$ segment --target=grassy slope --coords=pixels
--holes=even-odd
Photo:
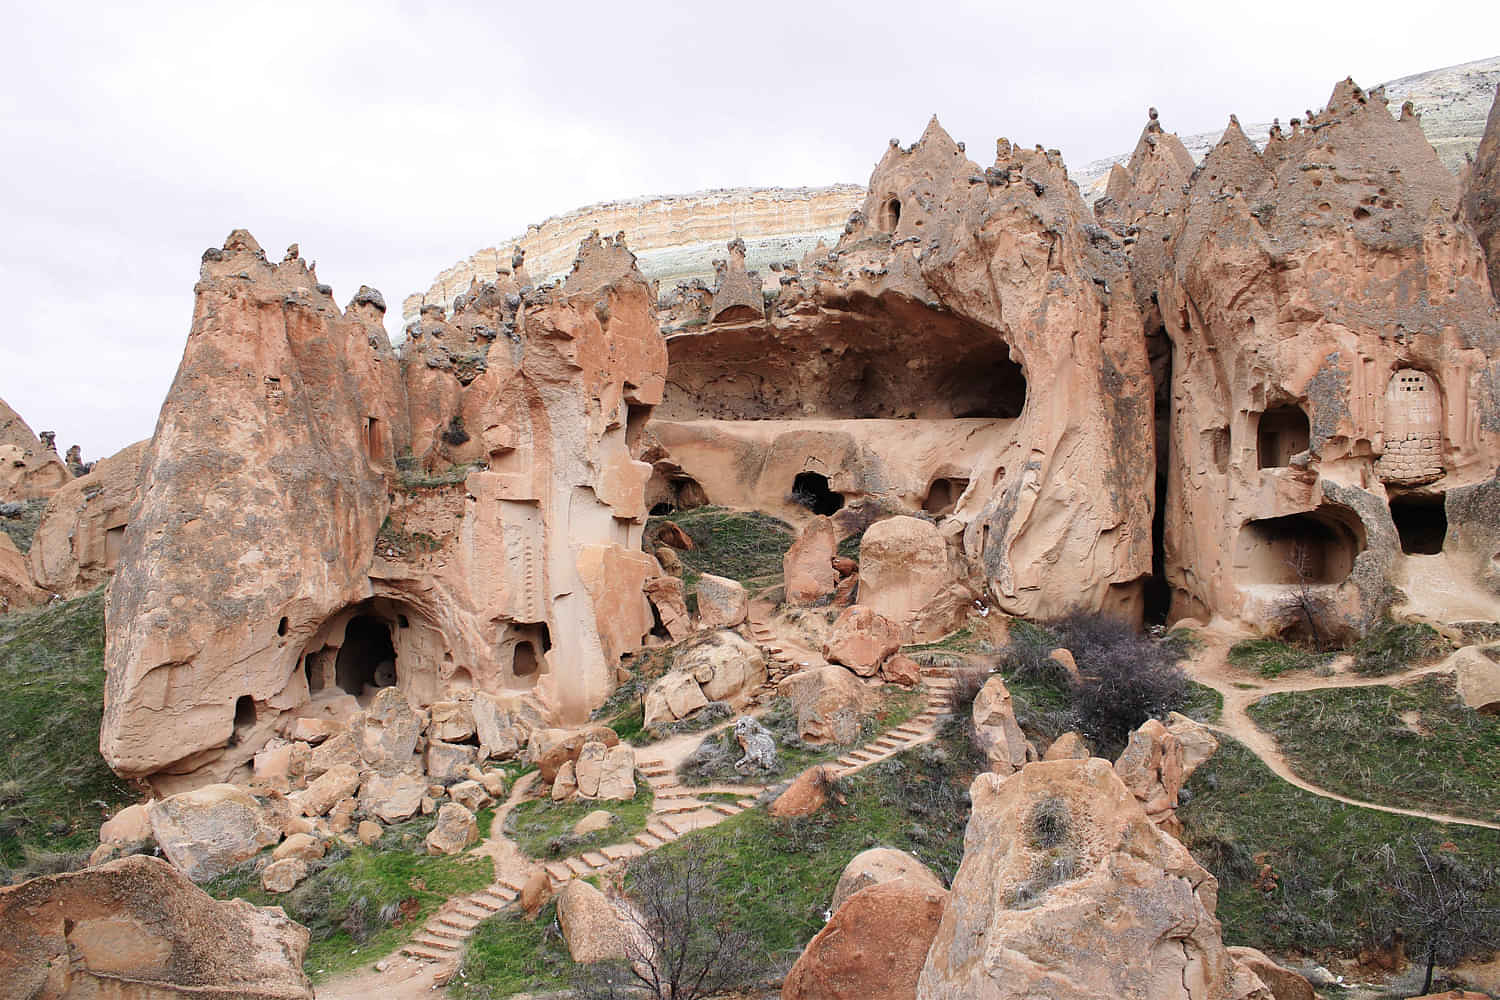
[[[23,510],[19,517],[0,517],[0,533],[8,534],[18,550],[24,554],[28,552],[47,504],[45,499],[20,500]]]
[[[555,802],[548,798],[526,800],[513,809],[506,821],[506,832],[526,854],[534,858],[547,859],[567,856],[603,846],[627,841],[644,828],[653,803],[653,797],[649,784],[638,780],[636,797],[629,802],[607,801],[581,801]],[[607,829],[581,837],[571,835],[572,827],[585,816],[597,810],[604,810],[614,815],[617,821]]]
[[[459,1000],[489,1000],[529,991],[561,988],[567,984],[572,963],[556,922],[556,904],[550,902],[532,922],[511,909],[479,924],[467,943],[461,968],[447,992]]]
[[[688,593],[692,593],[698,576],[707,573],[736,580],[749,587],[774,583],[782,574],[782,559],[795,537],[795,531],[783,521],[757,512],[735,512],[716,507],[702,507],[689,511],[677,512],[665,518],[650,518],[644,538],[654,537],[653,527],[664,520],[671,520],[684,530],[697,546],[694,550],[677,552],[684,567],[684,580]]]
[[[1400,807],[1432,810],[1491,820],[1500,815],[1500,721],[1465,708],[1450,677],[1427,677],[1400,688],[1381,686],[1278,693],[1263,698],[1248,709],[1256,724],[1273,734],[1295,771],[1324,787],[1355,798]],[[1402,716],[1413,719],[1410,727]]]
[[[1380,925],[1385,906],[1379,852],[1388,843],[1401,857],[1410,857],[1409,837],[1427,833],[1451,844],[1474,864],[1500,865],[1500,832],[1446,825],[1344,805],[1300,790],[1275,777],[1254,755],[1232,739],[1221,738],[1220,750],[1194,773],[1178,815],[1184,826],[1184,841],[1220,882],[1218,913],[1227,942],[1277,951],[1332,949],[1351,954],[1370,944],[1371,927]],[[1259,880],[1261,864],[1269,865],[1276,881]]]
[[[0,865],[18,867],[35,851],[86,852],[96,843],[97,829],[107,810],[134,800],[132,789],[109,769],[98,752],[98,737],[103,701],[104,600],[102,587],[80,598],[0,618],[0,737],[6,748],[0,759]]]

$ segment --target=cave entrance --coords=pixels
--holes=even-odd
[[[338,688],[357,697],[365,693],[366,688],[388,687],[396,684],[396,655],[389,624],[382,619],[368,614],[360,614],[351,619],[346,627],[344,639],[336,658],[335,675]]]
[[[877,225],[882,232],[893,233],[899,225],[901,213],[901,203],[899,199],[891,197],[882,204],[878,212]]]
[[[1435,496],[1414,494],[1391,497],[1390,512],[1399,536],[1403,553],[1429,555],[1441,553],[1447,532],[1447,521],[1444,499],[1441,494]]]
[[[690,476],[678,475],[668,479],[666,495],[659,498],[650,509],[651,516],[665,516],[674,512],[692,510],[709,504],[709,498],[700,483]]]
[[[1264,469],[1288,467],[1293,456],[1310,449],[1310,425],[1307,415],[1297,406],[1278,406],[1264,412],[1260,417],[1257,435],[1258,467]]]
[[[802,472],[795,475],[791,495],[791,500],[818,515],[829,516],[843,508],[845,500],[842,494],[831,490],[827,477],[817,472]]]
[[[1155,462],[1151,573],[1143,588],[1144,622],[1151,625],[1165,625],[1171,616],[1172,590],[1166,575],[1165,526],[1168,495],[1168,461],[1171,437],[1172,399],[1173,344],[1164,324],[1160,324],[1147,336],[1147,353],[1153,379],[1153,417]]]
[[[939,396],[949,402],[953,418],[1017,419],[1023,413],[1029,387],[1022,366],[1011,358],[1009,350],[1003,343],[997,343],[981,351],[972,352],[950,368],[939,382]]]
[[[968,478],[950,477],[936,478],[929,487],[923,503],[923,510],[934,517],[940,517],[951,513],[964,492],[968,488],[969,482]]]
[[[1349,576],[1355,560],[1364,547],[1363,528],[1351,511],[1346,515],[1326,505],[1313,512],[1250,521],[1241,528],[1236,564],[1246,574],[1243,583],[1289,585],[1339,584]]]
[[[535,647],[530,641],[521,641],[516,644],[513,656],[512,674],[517,678],[528,677],[536,673],[539,663]]]

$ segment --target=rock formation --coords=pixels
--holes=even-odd
[[[66,466],[58,455],[55,446],[49,446],[36,436],[22,418],[0,399],[0,502],[44,498],[51,495],[72,477]]]
[[[1215,915],[1217,884],[1178,842],[1154,826],[1106,760],[1092,759],[1032,763],[1010,777],[982,773],[971,787],[973,809],[966,834],[964,856],[917,988],[917,1000],[994,1000],[1043,996],[1056,1000],[1134,996],[1163,1000],[1271,1000],[1271,992],[1251,973],[1236,963],[1223,944]]]
[[[384,336],[380,293],[363,288],[342,312],[300,256],[272,265],[250,235],[239,230],[204,257],[192,332],[155,435],[143,454],[139,503],[123,537],[108,607],[108,686],[100,749],[118,773],[180,788],[244,774],[256,750],[300,718],[349,719],[380,688],[395,687],[413,706],[427,706],[475,690],[535,724],[579,722],[609,694],[619,656],[638,647],[653,621],[641,584],[662,570],[639,546],[648,466],[631,457],[644,421],[661,394],[667,360],[648,287],[623,244],[595,238],[585,242],[562,288],[475,287],[452,317],[432,316],[397,357]],[[81,559],[57,556],[64,575]]]
[[[245,1000],[312,1000],[313,990],[301,967],[310,935],[276,907],[258,908],[242,900],[216,901],[163,861],[136,855],[77,872],[37,878],[0,891],[0,925],[5,928],[6,947],[0,949],[0,982],[13,997],[108,997],[123,1000],[155,1000],[162,997],[231,996]]]
[[[85,474],[66,483],[50,498],[28,555],[32,575],[39,585],[55,593],[72,594],[92,589],[110,575],[118,563],[125,532],[139,490],[141,458],[150,442],[136,442],[114,455],[95,463]]]
[[[787,974],[781,992],[782,1000],[906,1000],[911,997],[949,894],[942,887],[903,878],[871,885],[852,894],[812,940]]]
[[[1466,179],[1463,197],[1463,214],[1473,227],[1487,256],[1491,291],[1500,301],[1500,85],[1496,86],[1495,100],[1488,117],[1484,134]]]

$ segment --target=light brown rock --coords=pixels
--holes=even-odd
[[[430,720],[427,730],[427,735],[430,740],[458,743],[468,739],[476,734],[475,723],[471,700],[436,702],[429,706]]]
[[[1465,705],[1477,711],[1492,715],[1500,713],[1500,663],[1482,649],[1472,646],[1465,646],[1452,654],[1442,665],[1456,672],[1458,692]]]
[[[146,803],[136,803],[125,807],[100,826],[99,839],[101,843],[123,844],[143,841],[152,835]]]
[[[0,925],[5,927],[6,946],[0,949],[0,980],[11,997],[109,996],[127,1000],[219,994],[258,1000],[312,1000],[313,990],[302,968],[310,934],[276,907],[258,908],[242,900],[216,901],[171,866],[154,857],[136,855],[77,872],[42,877],[0,889]]]
[[[333,736],[346,731],[346,727],[335,720],[314,718],[297,718],[293,724],[289,735],[290,739],[316,745]]]
[[[72,479],[72,474],[53,448],[46,445],[5,401],[0,399],[0,502],[47,498],[53,495]]]
[[[904,879],[916,884],[931,887],[946,892],[941,879],[928,867],[912,855],[892,848],[876,847],[862,852],[854,857],[844,869],[835,888],[829,909],[835,913],[851,895],[873,885]]]
[[[1308,980],[1297,972],[1280,965],[1258,950],[1250,947],[1232,946],[1227,950],[1237,964],[1247,969],[1263,982],[1276,1000],[1316,1000],[1316,994]]]
[[[299,751],[306,756],[302,771],[310,779],[315,779],[336,766],[350,766],[362,769],[365,765],[354,736],[348,733],[337,733],[318,746]],[[288,764],[294,777],[296,772],[295,760],[300,744],[294,744]]]
[[[1086,759],[1093,755],[1083,736],[1075,731],[1070,731],[1061,735],[1049,746],[1042,759],[1047,761],[1081,759]]]
[[[0,613],[6,613],[41,604],[46,598],[44,592],[34,584],[24,556],[19,551],[8,534],[0,531]]]
[[[1130,734],[1127,745],[1114,765],[1114,769],[1125,785],[1140,802],[1148,815],[1159,824],[1170,821],[1178,802],[1178,794],[1185,781],[1185,751],[1181,740],[1158,720],[1150,719]]]
[[[823,656],[831,663],[842,664],[863,678],[874,676],[882,663],[898,651],[902,643],[902,633],[899,626],[864,605],[855,605],[841,613],[822,649]]]
[[[699,685],[703,695],[708,701],[724,701],[741,706],[766,681],[767,673],[765,658],[757,647],[733,631],[721,628],[679,655],[674,664],[674,670],[691,676]]]
[[[572,827],[572,833],[576,836],[583,836],[608,829],[615,821],[614,815],[606,810],[594,810],[583,817]]]
[[[434,740],[428,744],[424,757],[426,773],[431,780],[446,783],[461,779],[469,768],[473,766],[478,758],[476,748],[462,744],[452,744]]]
[[[326,815],[337,802],[352,795],[359,789],[361,782],[360,774],[352,765],[341,764],[333,767],[308,785],[305,789],[293,793],[287,797],[297,805],[305,816],[314,817]]]
[[[366,846],[373,846],[382,836],[383,830],[379,823],[369,820],[361,820],[356,827],[356,835],[360,843]]]
[[[1496,94],[1479,147],[1469,171],[1462,197],[1463,214],[1473,228],[1487,258],[1490,287],[1496,299],[1500,301],[1500,86],[1496,86]]]
[[[644,701],[644,725],[648,728],[685,718],[707,705],[708,701],[696,679],[690,674],[675,670],[662,676],[648,689]]]
[[[842,667],[831,664],[791,674],[778,683],[778,693],[790,699],[797,711],[799,736],[806,742],[817,744],[833,743],[846,744],[854,742],[860,736],[860,720],[869,698],[865,689],[854,675]]]
[[[1000,674],[995,674],[988,678],[976,696],[972,706],[972,717],[978,741],[985,754],[992,772],[1003,775],[1018,771],[1034,756],[1016,720],[1011,697]]]
[[[949,565],[947,547],[935,524],[914,517],[898,516],[878,521],[865,532],[860,545],[860,603],[897,625],[905,642],[925,642],[939,638],[949,629],[941,628],[934,634],[913,628],[917,616],[953,578]]]
[[[208,881],[280,839],[280,832],[256,799],[243,789],[233,785],[215,784],[149,803],[145,808],[152,835],[167,860],[195,882]]]
[[[1148,996],[1156,1000],[1271,1000],[1271,991],[1234,961],[1223,944],[1215,916],[1217,884],[1182,845],[1155,826],[1106,760],[1092,759],[1030,763],[1014,775],[980,774],[971,788],[972,807],[962,863],[954,879],[949,902],[922,971],[916,995],[919,1000],[983,1000],[1036,996],[1060,1000],[1091,1000],[1098,997]]]
[[[851,895],[816,935],[787,974],[781,993],[783,1000],[911,1000],[916,994],[917,982],[946,905],[948,893],[939,886],[899,879],[869,886]]]
[[[608,749],[602,763],[598,785],[597,798],[608,801],[629,801],[634,799],[637,790],[634,778],[635,766],[635,752],[633,748],[622,743],[612,748]]]
[[[1049,659],[1057,663],[1071,683],[1078,684],[1082,682],[1082,676],[1071,651],[1061,647],[1051,651],[1048,655]]]
[[[362,714],[354,729],[356,743],[363,762],[384,774],[392,774],[412,769],[423,729],[423,722],[404,693],[398,687],[384,687],[377,691],[368,710]]]
[[[584,744],[577,759],[574,763],[574,772],[579,798],[594,799],[599,797],[599,788],[604,766],[605,757],[609,750],[602,742],[589,742]]]
[[[318,839],[307,833],[298,833],[288,837],[272,851],[272,858],[278,861],[290,858],[297,858],[307,862],[322,858],[326,851],[326,845]]]
[[[921,669],[919,664],[909,657],[899,653],[890,657],[881,664],[879,671],[881,677],[888,682],[899,684],[904,687],[914,687],[921,682]]]
[[[809,816],[817,812],[827,803],[828,791],[835,777],[834,773],[822,765],[815,765],[798,774],[773,802],[769,810],[772,816],[783,819]]]
[[[679,642],[692,634],[693,624],[686,603],[683,581],[675,575],[649,577],[643,584],[643,591],[655,610],[670,638]]]
[[[745,588],[737,581],[705,573],[700,576],[696,585],[698,617],[700,627],[717,629],[737,627],[746,620],[749,604]]]
[[[557,730],[544,731],[534,736],[531,749],[536,755],[532,758],[537,762],[542,780],[551,784],[563,762],[576,760],[585,742],[600,742],[611,748],[619,743],[619,735],[607,726],[597,725],[580,730],[565,731]]]
[[[480,839],[476,818],[470,810],[455,802],[445,802],[438,810],[438,821],[424,840],[429,855],[456,855]]]
[[[831,562],[836,555],[837,535],[832,521],[826,517],[817,517],[808,522],[783,558],[786,599],[788,603],[798,605],[811,604],[832,594],[838,582],[838,575]]]
[[[267,893],[277,894],[289,892],[307,877],[308,871],[306,862],[300,858],[293,857],[274,861],[267,865],[261,872],[261,886]]]
[[[427,791],[425,782],[421,776],[411,773],[405,773],[387,776],[372,773],[363,780],[360,790],[360,803],[363,810],[386,824],[402,822],[416,814]]]
[[[581,879],[572,879],[557,895],[557,917],[573,962],[581,964],[626,958],[625,928],[611,903],[600,891]]]
[[[564,763],[557,773],[551,787],[551,797],[553,801],[568,801],[576,797],[578,793],[578,786],[575,774],[575,762],[570,760]]]
[[[470,780],[464,780],[456,783],[449,787],[448,792],[450,798],[455,802],[476,813],[481,809],[494,804],[494,800],[479,782]]]
[[[531,870],[522,887],[519,899],[523,912],[530,918],[534,918],[552,896],[551,880],[543,868],[538,867]]]
[[[1183,782],[1187,780],[1201,764],[1214,754],[1218,748],[1218,739],[1208,727],[1174,711],[1168,714],[1165,724],[1168,731],[1178,739],[1183,748]]]

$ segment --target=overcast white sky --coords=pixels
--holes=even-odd
[[[597,201],[727,186],[864,182],[890,137],[913,141],[932,112],[984,164],[997,136],[1060,148],[1071,165],[1131,149],[1151,104],[1169,129],[1187,134],[1221,128],[1231,111],[1250,123],[1321,106],[1336,79],[1349,75],[1366,85],[1500,52],[1500,3],[1475,3],[1135,2],[669,3],[582,0],[512,4],[214,2],[101,4],[0,1],[0,146],[2,150],[0,289],[7,319],[0,333],[0,393],[36,430],[51,429],[95,459],[151,434],[188,330],[200,253],[244,226],[274,255],[296,241],[343,305],[362,282],[384,291],[394,334],[401,300],[455,260],[548,216]]]

